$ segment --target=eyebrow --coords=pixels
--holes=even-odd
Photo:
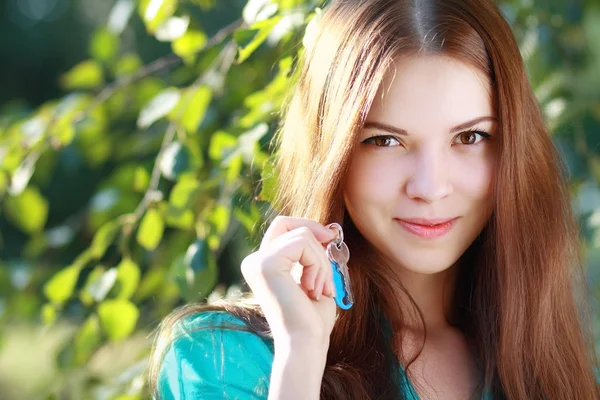
[[[368,121],[364,123],[364,128],[372,128],[400,135],[408,135],[408,132],[406,130],[389,125],[384,123],[373,121]],[[497,121],[497,118],[490,116],[484,116],[473,119],[460,124],[454,127],[450,131],[450,133],[454,133],[470,127],[478,123],[485,121]]]

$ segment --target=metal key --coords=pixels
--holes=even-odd
[[[342,309],[346,310],[352,307],[354,299],[351,289],[350,277],[347,263],[349,260],[349,251],[346,245],[343,241],[343,232],[339,224],[330,224],[327,228],[334,228],[338,230],[339,234],[338,238],[327,245],[326,252],[328,258],[332,266],[333,278],[336,293],[334,299],[337,305]]]

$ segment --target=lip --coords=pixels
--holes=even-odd
[[[437,238],[445,235],[450,231],[459,217],[451,218],[425,219],[426,218],[395,219],[404,229],[411,233],[423,238]]]

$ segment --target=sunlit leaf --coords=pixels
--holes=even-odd
[[[116,282],[118,273],[116,268],[111,268],[105,271],[104,271],[103,267],[93,271],[97,271],[99,272],[90,276],[86,285],[85,290],[97,303],[103,300],[112,288]]]
[[[237,154],[236,156],[228,158],[228,161],[226,177],[226,181],[231,184],[240,178],[240,174],[243,166],[243,154]]]
[[[199,193],[201,186],[200,182],[193,178],[186,178],[180,180],[173,188],[170,195],[169,203],[175,207],[180,208],[185,208],[190,206],[194,202],[196,197]]]
[[[139,315],[139,311],[135,305],[129,301],[124,299],[106,300],[98,306],[98,314],[100,318],[100,323],[103,330],[111,341],[119,341],[129,336],[135,328]]]
[[[170,17],[172,16],[177,7],[178,0],[140,0],[139,7],[141,16],[146,25],[147,30],[153,34],[159,26]]]
[[[127,299],[131,298],[137,289],[139,284],[141,274],[139,266],[130,258],[124,258],[117,267],[117,279],[120,288],[117,297]]]
[[[163,175],[170,180],[174,180],[185,172],[190,172],[201,166],[202,162],[197,152],[193,152],[188,146],[183,144],[180,142],[172,142],[165,150],[159,162],[160,169]]]
[[[162,238],[164,230],[164,222],[160,212],[156,209],[151,207],[145,214],[141,221],[137,234],[137,240],[138,244],[148,250],[154,250],[160,242]]]
[[[5,199],[5,213],[7,219],[24,232],[30,234],[41,231],[45,226],[48,215],[48,202],[36,188],[29,186],[20,194],[16,196],[7,196]]]
[[[244,62],[247,58],[251,56],[256,49],[264,42],[281,18],[282,17],[278,15],[269,19],[263,20],[256,23],[246,30],[239,30],[234,33],[234,38],[238,44],[239,48],[237,59],[238,64]]]
[[[167,115],[177,104],[180,98],[180,94],[179,90],[172,88],[168,88],[152,98],[148,104],[146,104],[140,113],[137,123],[138,127],[142,128],[146,128],[159,119]]]
[[[278,8],[278,4],[270,0],[248,0],[243,10],[242,15],[244,21],[247,25],[251,25],[259,21],[261,21],[271,17],[277,12]]]
[[[261,176],[261,191],[259,197],[260,200],[265,201],[272,203],[275,201],[274,197],[276,193],[277,181],[278,180],[277,171],[274,164],[274,160],[268,159],[263,165]]]
[[[229,157],[236,149],[237,141],[236,137],[224,131],[217,131],[212,135],[211,140],[209,147],[209,156],[211,160],[217,161],[225,159]]]
[[[212,225],[214,230],[216,234],[221,235],[225,233],[229,224],[230,215],[230,211],[228,207],[219,203],[212,211],[208,219],[209,223]]]
[[[87,60],[81,62],[73,67],[72,69],[61,77],[61,84],[63,88],[68,90],[79,89],[91,89],[96,88],[102,85],[104,81],[104,74],[101,66],[95,60]]]
[[[179,38],[184,35],[189,25],[190,21],[189,16],[184,16],[182,17],[171,17],[165,21],[160,25],[156,31],[155,36],[159,41],[172,41]]]
[[[185,34],[172,42],[172,46],[173,52],[179,56],[188,64],[190,64],[194,62],[196,54],[203,49],[207,41],[207,37],[205,33],[197,30],[188,30]]]
[[[178,105],[171,113],[172,119],[178,122],[190,134],[196,133],[199,125],[202,120],[207,109],[211,101],[212,95],[212,90],[208,87],[203,85],[196,88],[192,87],[186,90],[181,98]]]
[[[108,248],[114,241],[120,229],[120,224],[115,221],[110,221],[101,227],[96,233],[90,247],[90,250],[92,257],[101,258],[104,254]]]
[[[119,50],[120,41],[118,36],[111,32],[106,28],[102,27],[93,34],[90,44],[90,55],[96,60],[103,62],[108,62],[115,58]]]
[[[96,314],[91,314],[74,337],[75,357],[75,362],[80,365],[86,362],[91,356],[93,351],[97,349],[101,342],[101,334],[99,318]]]
[[[167,88],[163,81],[157,78],[153,77],[147,77],[134,85],[135,89],[133,95],[135,103],[135,108],[143,109],[154,97],[158,95]]]
[[[33,152],[26,157],[14,173],[11,182],[9,193],[14,196],[21,194],[26,187],[35,170],[35,165],[38,159],[40,154],[37,152]]]
[[[62,305],[66,300],[70,298],[77,282],[81,268],[80,265],[74,264],[61,270],[54,275],[44,286],[44,294],[51,302],[57,305]]]
[[[116,35],[120,35],[126,27],[135,8],[134,0],[117,0],[110,12],[107,25],[109,31]]]
[[[150,181],[150,175],[146,169],[138,165],[135,170],[134,180],[133,185],[133,189],[138,192],[142,192],[146,190]]]
[[[47,303],[42,306],[41,313],[41,317],[43,322],[45,326],[48,326],[54,323],[57,317],[58,313],[56,306],[50,303]]]

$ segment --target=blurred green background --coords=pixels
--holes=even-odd
[[[308,26],[323,2],[311,0],[5,0],[0,13],[0,399],[148,399],[146,367],[154,328],[163,316],[182,303],[236,297],[241,293],[239,263],[259,241],[273,181],[268,144],[277,123],[277,113],[288,88],[289,76]],[[597,314],[600,283],[600,4],[597,0],[502,1],[500,5],[519,42],[533,87],[555,141],[568,167],[573,203],[580,223],[583,252],[594,302],[594,329],[600,340],[600,319]]]

